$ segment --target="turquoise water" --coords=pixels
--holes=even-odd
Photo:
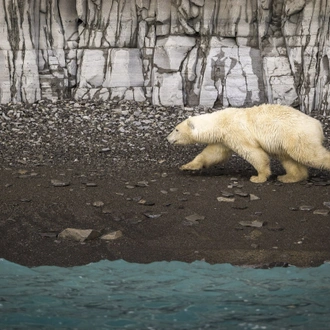
[[[0,329],[186,329],[330,329],[330,263],[316,268],[303,269],[292,267],[266,270],[236,267],[227,264],[211,265],[204,262],[196,262],[189,264],[178,262],[159,262],[146,265],[128,263],[124,261],[103,261],[93,264],[69,268],[50,266],[28,268],[0,259]]]

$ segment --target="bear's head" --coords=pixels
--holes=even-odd
[[[171,144],[184,145],[199,143],[202,144],[219,143],[222,137],[222,131],[219,127],[217,118],[218,114],[216,112],[211,114],[204,114],[190,117],[179,124],[175,128],[168,136],[167,139]]]
[[[194,137],[194,125],[192,119],[193,118],[188,118],[176,126],[174,130],[167,136],[167,140],[172,144],[183,145],[192,144],[197,142]]]

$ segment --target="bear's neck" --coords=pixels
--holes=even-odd
[[[223,135],[221,131],[222,130],[206,130],[208,131],[200,132],[196,137],[196,142],[204,144],[211,144],[222,143],[223,141]]]

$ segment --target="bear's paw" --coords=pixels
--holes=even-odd
[[[257,175],[259,176],[252,176],[250,177],[250,181],[254,183],[263,183],[267,181],[267,177],[265,176]]]
[[[181,166],[180,169],[180,170],[187,171],[195,171],[199,170],[203,168],[203,165],[197,163],[191,162]]]

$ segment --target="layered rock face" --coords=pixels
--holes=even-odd
[[[149,101],[156,105],[174,106],[248,106],[265,102],[286,104],[300,107],[302,111],[309,113],[314,109],[327,114],[330,100],[330,64],[330,0],[112,0],[0,0],[1,9],[0,14],[0,103],[17,102],[33,102],[40,99],[59,99],[70,97],[80,100],[122,100]]]

